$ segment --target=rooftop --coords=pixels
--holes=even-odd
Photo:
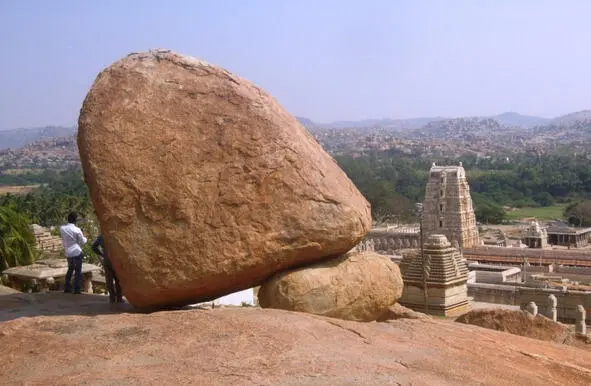
[[[560,227],[550,226],[552,227],[548,227],[547,232],[549,234],[560,234],[579,235],[589,233],[591,232],[591,227],[586,228],[564,227]]]

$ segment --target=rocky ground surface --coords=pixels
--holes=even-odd
[[[20,292],[16,290],[15,290],[10,287],[5,286],[0,284],[0,295],[9,294],[15,294]]]
[[[591,344],[587,344],[588,339],[578,339],[571,326],[555,322],[550,319],[539,314],[534,317],[531,313],[518,310],[496,309],[480,309],[474,310],[457,318],[456,321],[460,323],[475,325],[487,328],[536,339],[577,346],[584,349],[591,350]]]
[[[253,308],[165,311],[146,314],[134,313],[130,306],[110,307],[104,296],[52,293],[41,295],[16,294],[0,296],[0,338],[4,363],[0,369],[0,379],[6,384],[115,384],[119,385],[152,384],[280,384],[284,385],[319,384],[426,384],[527,384],[586,385],[591,383],[591,353],[574,347],[522,337],[434,318],[402,319],[385,323],[358,323],[287,311]]]

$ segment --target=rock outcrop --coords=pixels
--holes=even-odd
[[[427,319],[432,318],[432,316],[419,312],[413,310],[409,308],[403,306],[397,303],[388,308],[376,321],[385,321],[401,319]]]
[[[371,252],[358,252],[348,254],[309,266],[280,273],[276,275],[262,285],[258,293],[259,304],[263,307],[297,311],[355,321],[373,321],[381,318],[402,295],[403,283],[398,266],[384,256]]]
[[[70,307],[77,302],[79,310],[71,309],[63,316],[15,317],[2,302],[15,295],[0,296],[0,321],[4,315],[16,319],[0,323],[0,339],[2,343],[2,383],[10,385],[98,384],[139,385],[193,384],[198,385],[390,385],[589,385],[591,381],[591,353],[583,349],[511,335],[474,326],[434,319],[411,320],[404,319],[383,323],[359,323],[279,310],[250,308],[163,312],[147,314],[102,314],[109,311],[109,304],[101,296],[81,295],[74,299],[57,293],[35,294],[36,301],[21,301],[21,307],[41,309],[41,313],[63,312],[60,305]],[[95,297],[94,310],[81,302]],[[46,302],[51,297],[59,298],[59,304]],[[94,316],[76,315],[83,312]]]
[[[528,312],[517,310],[493,309],[477,309],[462,315],[456,319],[456,322],[475,325],[486,328],[506,332],[511,334],[525,336],[536,339],[569,344],[575,342],[574,332],[565,325],[554,321],[539,314],[535,316]]]
[[[327,256],[344,253],[358,243],[371,227],[370,205],[334,161],[302,126],[263,90],[224,70],[193,58],[162,50],[131,54],[100,73],[84,101],[79,118],[78,144],[85,176],[111,258],[126,297],[135,306],[184,304],[209,299],[256,285],[280,270],[315,262]]]
[[[21,292],[10,287],[0,284],[0,295],[2,295],[19,293]]]

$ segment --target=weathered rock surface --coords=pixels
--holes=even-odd
[[[398,266],[384,256],[371,252],[355,252],[295,270],[279,273],[263,284],[258,293],[259,304],[263,307],[304,312],[347,320],[364,321],[373,321],[382,317],[388,310],[402,295],[403,283]]]
[[[575,334],[565,325],[554,321],[539,314],[535,316],[527,312],[519,310],[491,309],[480,309],[473,310],[457,318],[456,322],[475,325],[486,328],[505,332],[517,335],[525,336],[536,339],[569,344],[575,343]]]
[[[135,314],[80,316],[71,304],[78,303],[87,312],[92,311],[82,302],[98,298],[94,306],[95,311],[110,311],[105,296],[49,294],[36,297],[38,301],[21,303],[27,308],[43,306],[47,310],[62,311],[61,306],[70,307],[67,316],[44,316],[20,318],[0,324],[0,339],[2,343],[2,364],[0,374],[3,384],[14,385],[94,384],[139,385],[195,384],[200,385],[382,385],[386,384],[423,385],[589,385],[591,381],[591,353],[574,347],[536,340],[472,326],[434,319],[411,320],[403,319],[386,323],[359,323],[279,310],[250,308],[203,311],[182,311]],[[13,295],[0,296],[0,319],[7,309],[2,302]],[[53,297],[62,299],[56,304],[48,301]]]
[[[20,293],[21,292],[10,287],[0,284],[0,295]]]
[[[397,303],[388,308],[376,321],[385,321],[401,319],[422,319],[431,318],[431,316],[421,312],[417,312],[409,308],[403,306]]]
[[[208,299],[255,285],[279,270],[314,262],[326,256],[344,253],[354,246],[370,229],[371,217],[368,203],[334,161],[302,126],[263,90],[226,71],[193,58],[160,50],[130,55],[100,73],[84,101],[79,118],[78,144],[85,176],[109,252],[126,297],[136,306],[183,304]]]

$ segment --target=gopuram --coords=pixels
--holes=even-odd
[[[457,242],[458,246],[462,249],[480,245],[480,241],[469,188],[464,169],[461,162],[458,166],[438,166],[434,163],[430,170],[429,178],[425,192],[423,222],[424,234],[444,234],[451,243]]]

